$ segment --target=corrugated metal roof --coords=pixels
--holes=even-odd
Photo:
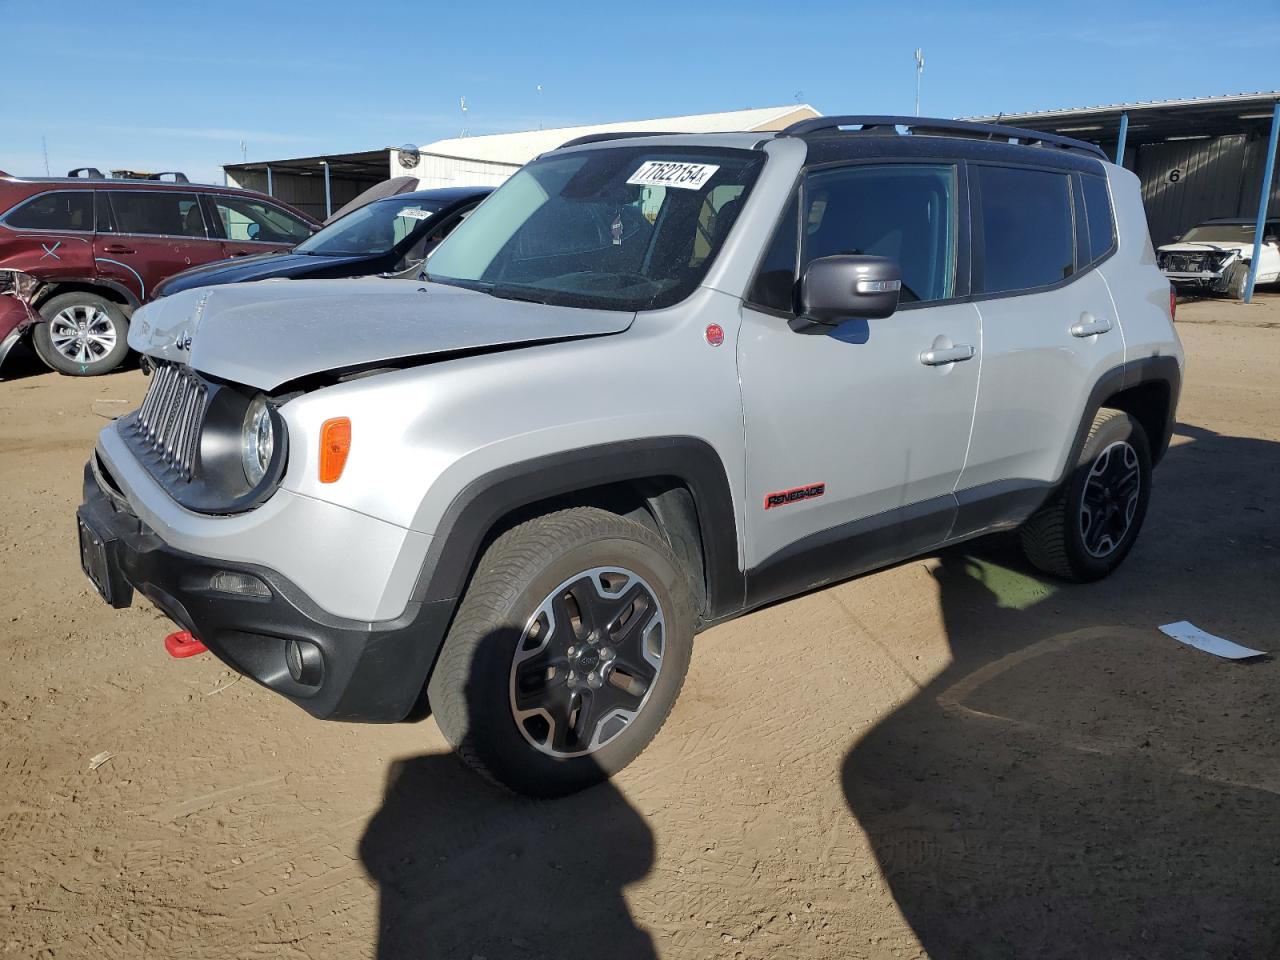
[[[1280,99],[1280,91],[1260,91],[1251,93],[1241,93],[1204,97],[1131,102],[1107,105],[1059,108],[1021,113],[1003,113],[998,115],[976,116],[960,118],[973,121],[992,122],[998,120],[1011,123],[1026,120],[1078,117],[1082,118],[1101,113],[1136,112],[1146,109],[1195,108],[1225,106],[1237,107],[1251,103],[1262,105],[1270,104]]]
[[[780,129],[788,123],[821,115],[807,103],[715,113],[555,128],[542,130],[446,139],[422,146],[422,153],[450,157],[522,165],[540,154],[558,147],[571,139],[592,134],[631,131],[644,131],[682,133],[707,133]]]

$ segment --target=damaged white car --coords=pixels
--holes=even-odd
[[[1159,247],[1157,252],[1159,267],[1181,293],[1225,293],[1234,299],[1243,299],[1255,242],[1256,221],[1241,219],[1212,219],[1197,225],[1173,243]],[[1256,280],[1257,284],[1280,282],[1280,220],[1267,220],[1265,226]]]

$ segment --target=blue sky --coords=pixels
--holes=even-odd
[[[899,3],[607,2],[359,3],[319,0],[287,2],[154,3],[0,0],[0,34],[15,42],[5,44],[5,120],[0,129],[0,169],[19,174],[43,174],[42,135],[54,174],[82,165],[185,170],[195,179],[220,179],[220,164],[238,160],[243,139],[250,161],[362,149],[457,136],[465,124],[472,134],[806,102],[824,112],[909,113],[914,109],[914,47],[925,50],[922,114],[956,116],[1280,88],[1280,3],[1253,0],[1209,28],[1166,5],[1112,3]],[[462,95],[470,108],[465,122],[458,106]]]

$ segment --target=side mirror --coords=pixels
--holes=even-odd
[[[835,325],[847,319],[881,319],[891,316],[898,308],[901,285],[901,271],[897,262],[889,258],[863,255],[837,255],[816,259],[806,267],[800,283],[800,314],[802,320],[824,325]]]

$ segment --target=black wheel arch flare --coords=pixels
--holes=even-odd
[[[738,565],[737,527],[730,484],[720,457],[707,441],[692,436],[665,436],[621,441],[556,453],[508,465],[474,479],[455,496],[438,525],[412,597],[423,602],[459,599],[484,548],[505,520],[527,506],[614,484],[639,483],[669,476],[683,483],[692,495],[700,534],[706,593],[702,620],[715,620],[741,610],[744,599],[744,575]]]

